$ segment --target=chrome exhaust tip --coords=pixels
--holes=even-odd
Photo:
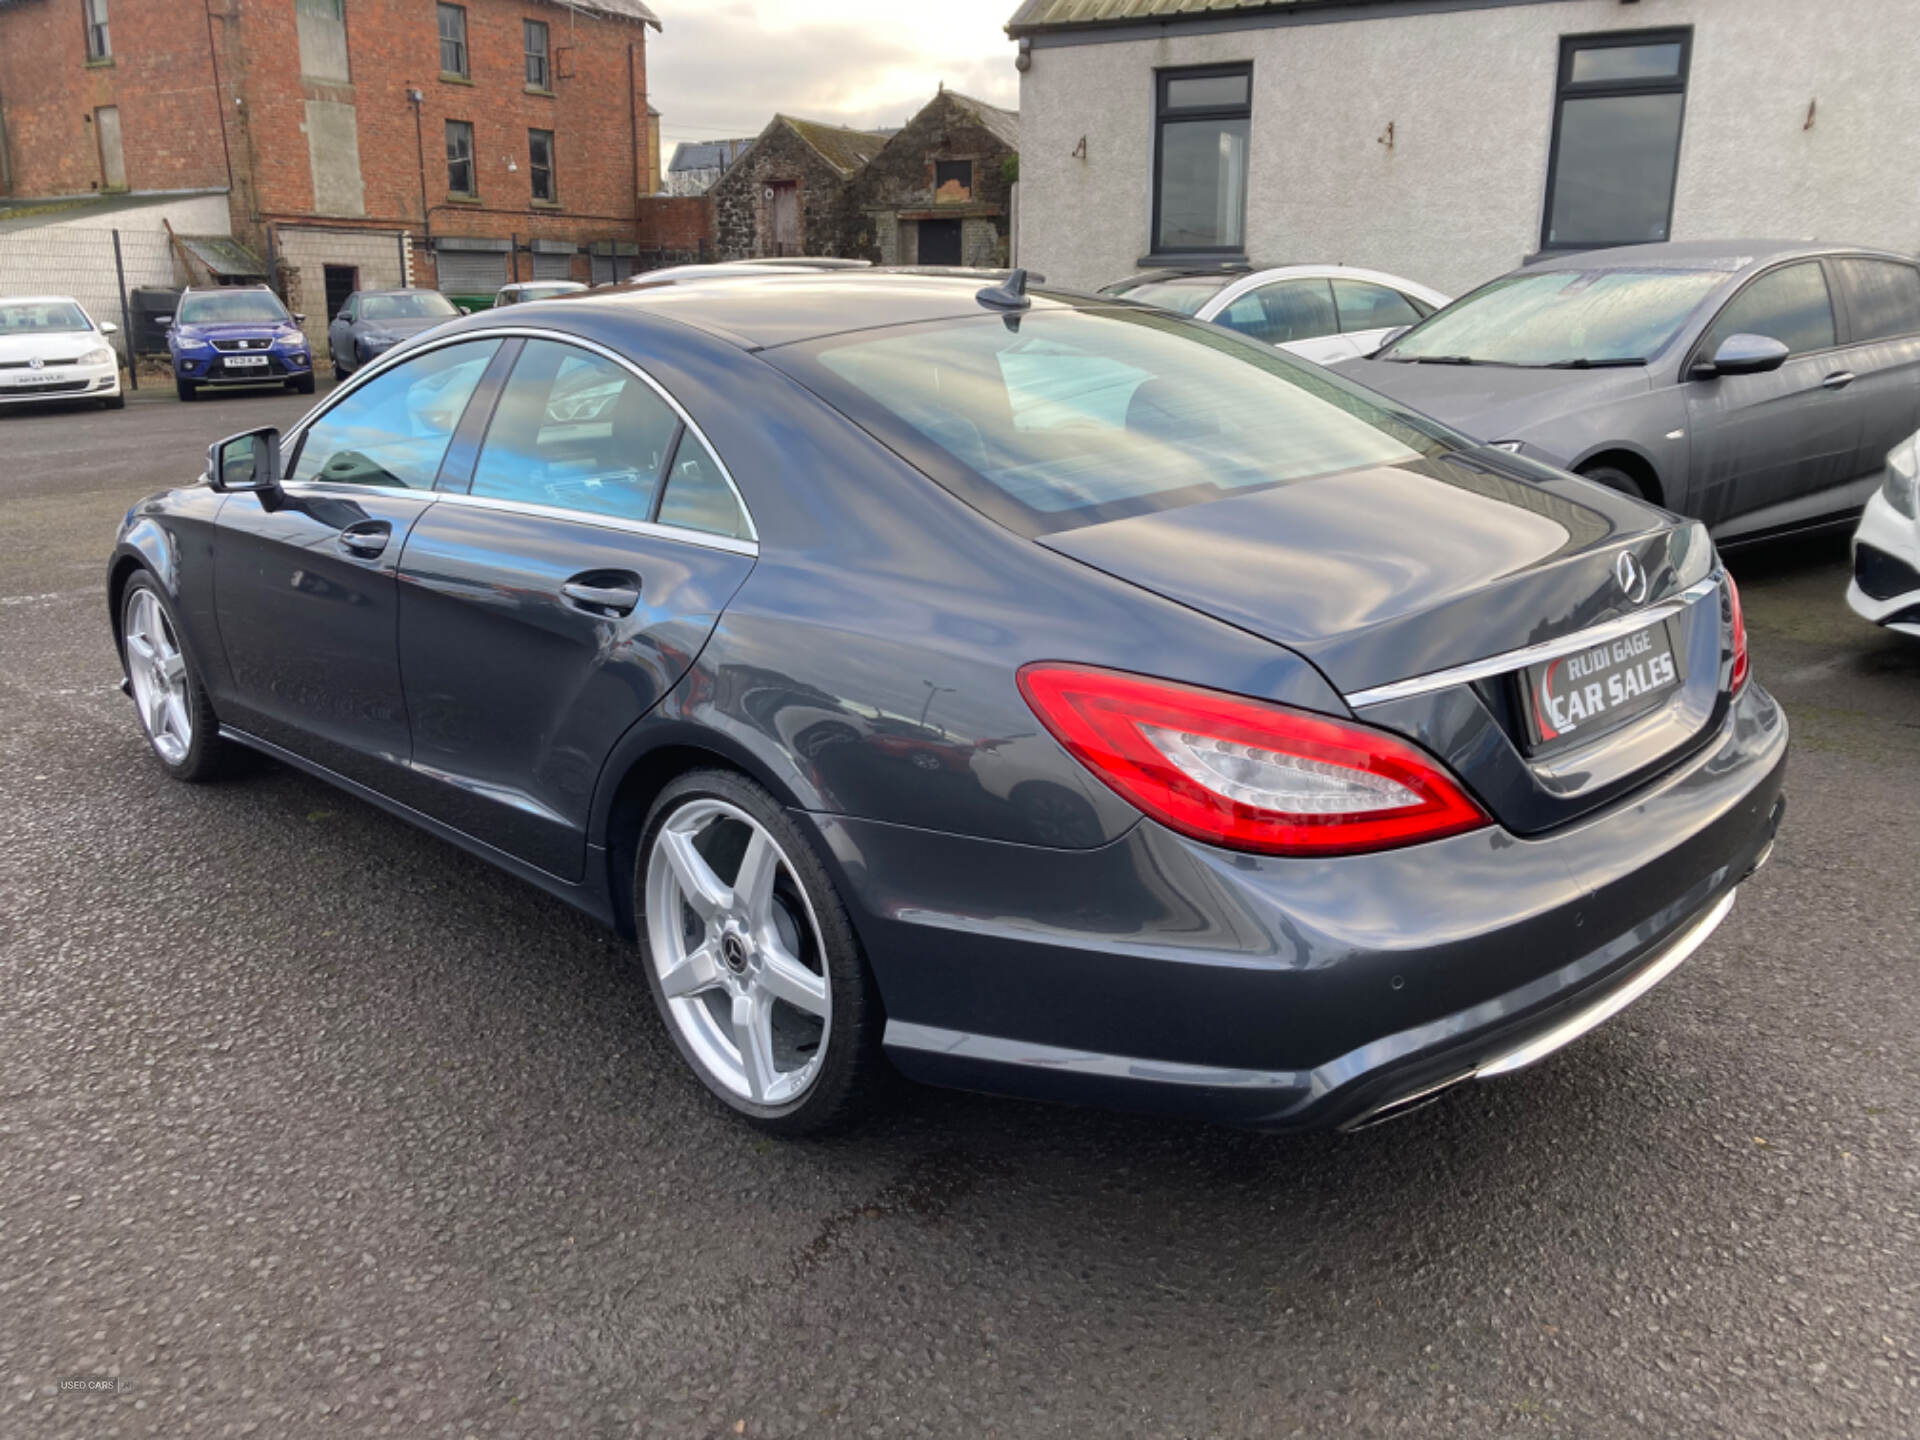
[[[1371,1128],[1401,1118],[1436,1102],[1446,1092],[1474,1077],[1475,1071],[1467,1070],[1407,1093],[1386,1100],[1337,1127],[1338,1133],[1352,1133]]]

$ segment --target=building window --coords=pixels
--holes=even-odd
[[[87,58],[91,61],[107,60],[112,54],[110,41],[107,0],[84,0],[85,7]]]
[[[1156,143],[1153,206],[1153,247],[1156,252],[1240,252],[1244,247],[1244,221],[1251,108],[1251,65],[1233,65],[1158,72]]]
[[[344,0],[298,0],[297,10],[319,19],[336,22],[344,22]]]
[[[445,125],[449,192],[454,195],[471,196],[477,194],[474,165],[473,126],[468,122],[449,120]]]
[[[529,131],[530,176],[532,200],[550,202],[556,200],[554,172],[554,137],[551,131],[534,129]]]
[[[969,160],[936,161],[934,167],[935,201],[964,203],[971,200],[973,167],[973,162]]]
[[[526,85],[530,88],[548,91],[551,87],[548,25],[543,22],[523,21],[526,71]]]
[[[1691,30],[1655,31],[1563,38],[1542,235],[1544,249],[1581,249],[1668,239],[1690,54]]]
[[[440,2],[437,7],[442,74],[470,78],[466,15],[465,7]]]

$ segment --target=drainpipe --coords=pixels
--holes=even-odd
[[[416,149],[418,165],[420,194],[424,234],[430,248],[432,236],[431,223],[431,210],[428,204],[424,162],[424,148],[422,112],[424,93],[418,88],[410,87],[407,92],[408,101],[414,110],[416,123]]]

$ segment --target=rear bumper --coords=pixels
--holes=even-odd
[[[889,1014],[885,1046],[904,1073],[929,1082],[1030,1097],[1156,1110],[1276,1130],[1361,1124],[1472,1075],[1516,1069],[1585,1033],[1666,975],[1712,933],[1738,884],[1765,858],[1781,816],[1788,727],[1776,703],[1754,684],[1730,708],[1713,742],[1644,792],[1569,827],[1527,840],[1494,828],[1388,854],[1307,861],[1243,856],[1192,843],[1146,822],[1097,851],[1038,850],[823,816],[810,817],[841,876]]]
[[[1853,541],[1853,575],[1846,593],[1849,606],[1864,619],[1913,635],[1920,635],[1920,521],[1910,520],[1896,512],[1882,494],[1875,494],[1865,508]]]

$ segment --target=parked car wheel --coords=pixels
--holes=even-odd
[[[336,382],[345,380],[351,372],[349,368],[343,365],[337,356],[332,359],[331,367],[333,375]]]
[[[198,396],[198,386],[193,382],[182,379],[176,379],[176,390],[178,398],[183,402],[193,402]]]
[[[123,409],[126,403],[124,392],[106,398],[101,401],[102,409],[113,410]]]
[[[1614,466],[1604,465],[1593,465],[1578,472],[1584,477],[1604,486],[1641,500],[1648,499],[1642,486],[1636,478]]]
[[[305,374],[291,381],[288,387],[295,393],[310,395],[316,392],[316,380],[314,374],[310,371]]]
[[[846,1124],[874,1098],[889,1072],[878,1045],[882,1024],[878,995],[826,868],[774,799],[757,784],[729,771],[703,770],[669,783],[653,805],[643,835],[635,875],[636,921],[650,990],[677,1048],[706,1086],[727,1105],[764,1130],[783,1136],[815,1135]]]
[[[192,783],[210,779],[225,767],[231,746],[222,740],[197,667],[187,651],[170,606],[157,581],[144,571],[130,579],[122,597],[122,649],[131,695],[154,756],[173,778]]]

